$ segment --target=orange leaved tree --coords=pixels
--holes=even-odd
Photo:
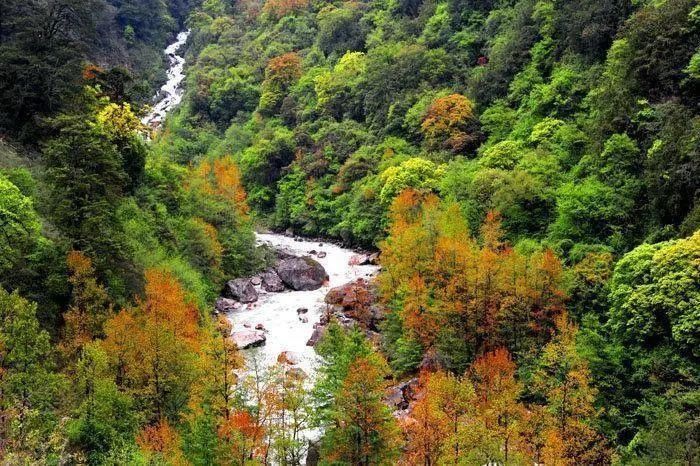
[[[449,149],[456,153],[464,150],[475,138],[473,126],[475,117],[474,104],[466,97],[460,94],[453,94],[437,98],[427,109],[421,125],[421,130],[427,141],[431,146]]]
[[[457,205],[444,205],[433,195],[423,195],[407,189],[395,199],[391,209],[389,235],[381,245],[383,270],[379,278],[382,297],[399,316],[405,333],[420,342],[424,349],[436,349],[444,363],[451,369],[464,370],[474,358],[488,351],[504,346],[518,356],[548,342],[553,331],[555,318],[562,310],[565,297],[561,290],[562,268],[556,256],[549,250],[525,255],[511,248],[503,239],[498,214],[489,214],[478,238],[472,237]]]
[[[112,309],[106,289],[97,282],[91,259],[79,251],[70,251],[67,256],[67,264],[69,272],[69,282],[72,288],[70,306],[64,314],[63,338],[58,346],[67,363],[75,362],[84,346],[95,338],[103,337],[103,326],[105,321],[112,313]]]
[[[198,310],[186,297],[184,289],[171,273],[158,269],[146,270],[145,298],[138,300],[134,307],[123,310],[106,322],[103,345],[117,372],[117,381],[125,389],[133,393],[142,405],[142,410],[150,420],[174,418],[188,402],[193,381],[198,377],[202,334],[198,326]]]
[[[352,363],[339,391],[335,395],[331,415],[332,423],[328,428],[324,438],[323,449],[324,457],[330,461],[361,466],[394,464],[398,452],[399,438],[397,425],[388,407],[383,400],[385,385],[385,375],[389,371],[385,361],[377,354],[371,354],[367,356],[359,356]]]
[[[443,372],[421,373],[421,383],[422,389],[408,416],[403,420],[402,424],[406,438],[406,450],[402,461],[409,464],[420,464],[426,466],[445,464],[458,464],[470,446],[465,441],[465,432],[473,428],[473,421],[476,409],[474,390],[470,380]]]
[[[526,411],[524,406],[518,399],[523,388],[521,383],[517,381],[515,376],[516,366],[507,350],[503,348],[499,348],[482,356],[475,361],[469,372],[475,386],[477,415],[483,437],[481,442],[482,450],[486,455],[485,459],[489,461],[501,461],[505,464],[519,456],[524,449],[521,436],[526,422]]]
[[[570,322],[566,313],[557,318],[557,333],[550,343],[546,346],[542,355],[539,368],[535,375],[534,386],[547,401],[546,408],[551,417],[550,426],[546,433],[547,442],[542,449],[542,457],[546,463],[559,462],[563,464],[609,464],[611,452],[604,437],[593,427],[599,415],[599,411],[594,406],[596,391],[590,384],[590,373],[587,362],[576,350],[577,327]]]
[[[302,10],[308,7],[310,1],[306,0],[266,0],[262,11],[274,19],[278,19],[289,14]]]

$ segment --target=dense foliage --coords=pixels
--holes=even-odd
[[[700,459],[700,10],[697,0],[385,0],[366,2],[303,0],[4,0],[0,5],[0,460],[9,464],[301,464],[308,453],[327,465],[439,464],[696,464]],[[264,253],[255,247],[253,225],[332,239],[382,252],[377,304],[386,311],[379,338],[366,339],[362,322],[349,331],[332,321],[317,350],[323,361],[314,387],[283,364],[252,368],[241,381],[232,373],[242,365],[227,319],[215,320],[208,312],[225,279],[252,274],[264,264]],[[153,137],[140,122],[148,98],[165,76],[162,49],[174,32],[188,27],[186,98]],[[387,385],[415,378],[413,398],[405,410],[393,414],[385,401]],[[324,435],[310,447],[303,433],[313,427]]]

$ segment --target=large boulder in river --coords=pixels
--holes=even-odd
[[[231,336],[233,340],[236,344],[239,349],[243,349],[260,346],[264,345],[266,341],[266,337],[264,331],[256,330],[243,330],[232,332]]]
[[[302,257],[295,257],[282,260],[279,262],[276,268],[277,273],[281,279],[286,285],[294,290],[301,291],[315,290],[321,287],[328,279],[328,275],[322,265],[310,257],[306,256]]]
[[[216,301],[215,308],[216,312],[221,313],[228,313],[232,312],[241,307],[241,305],[238,301],[229,298],[219,297]]]
[[[249,278],[239,278],[227,282],[224,289],[223,297],[234,299],[242,303],[251,303],[257,301],[258,297],[258,294]]]
[[[277,358],[277,362],[284,365],[289,365],[291,366],[298,365],[301,360],[301,356],[297,353],[290,351],[284,351],[279,354]]]
[[[262,274],[262,286],[265,291],[270,292],[281,292],[285,290],[285,286],[277,273],[274,269],[270,269]]]
[[[333,312],[338,318],[345,317],[357,321],[365,328],[378,331],[380,322],[385,319],[383,310],[378,301],[378,293],[374,283],[359,277],[357,280],[345,284],[331,289],[326,295],[324,300],[329,306],[329,310]]]

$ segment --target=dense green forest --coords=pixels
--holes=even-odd
[[[398,0],[332,2],[323,0],[2,0],[0,14],[0,462],[4,464],[142,464],[509,465],[700,465],[700,5],[697,0]],[[350,326],[331,321],[316,349],[323,360],[313,382],[279,365],[243,379],[243,353],[231,339],[231,322],[210,312],[227,279],[254,276],[274,261],[272,252],[255,244],[255,229],[270,229],[380,252],[381,270],[369,294],[351,287]],[[155,133],[140,123],[168,67],[162,49],[187,28],[185,100]],[[413,392],[400,411],[387,400],[387,391],[400,385]],[[310,428],[320,433],[312,448],[300,433]],[[368,316],[381,308],[381,323]]]

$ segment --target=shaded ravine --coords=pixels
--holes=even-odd
[[[325,257],[312,256],[325,268],[329,278],[328,283],[314,291],[287,291],[279,293],[267,292],[259,286],[255,286],[260,296],[258,301],[228,314],[235,331],[241,331],[261,323],[266,332],[266,342],[264,346],[243,351],[248,359],[253,355],[265,367],[276,363],[278,355],[284,351],[293,352],[299,359],[297,366],[313,378],[317,359],[314,348],[306,345],[312,334],[314,324],[318,322],[325,308],[324,298],[330,288],[339,286],[361,277],[366,277],[376,274],[379,268],[373,265],[350,265],[350,259],[356,254],[353,250],[344,248],[333,244],[294,238],[280,234],[260,233],[256,235],[259,243],[299,256],[308,255],[311,250],[326,253]],[[296,314],[299,308],[309,309],[306,314]]]
[[[154,98],[155,104],[149,113],[141,120],[143,124],[154,130],[158,129],[164,120],[166,115],[180,103],[184,95],[184,90],[182,87],[182,83],[185,77],[184,71],[185,61],[184,57],[178,54],[187,41],[190,34],[190,30],[180,32],[177,36],[176,40],[165,49],[164,53],[168,58],[170,66],[167,72],[167,81],[161,88]]]

